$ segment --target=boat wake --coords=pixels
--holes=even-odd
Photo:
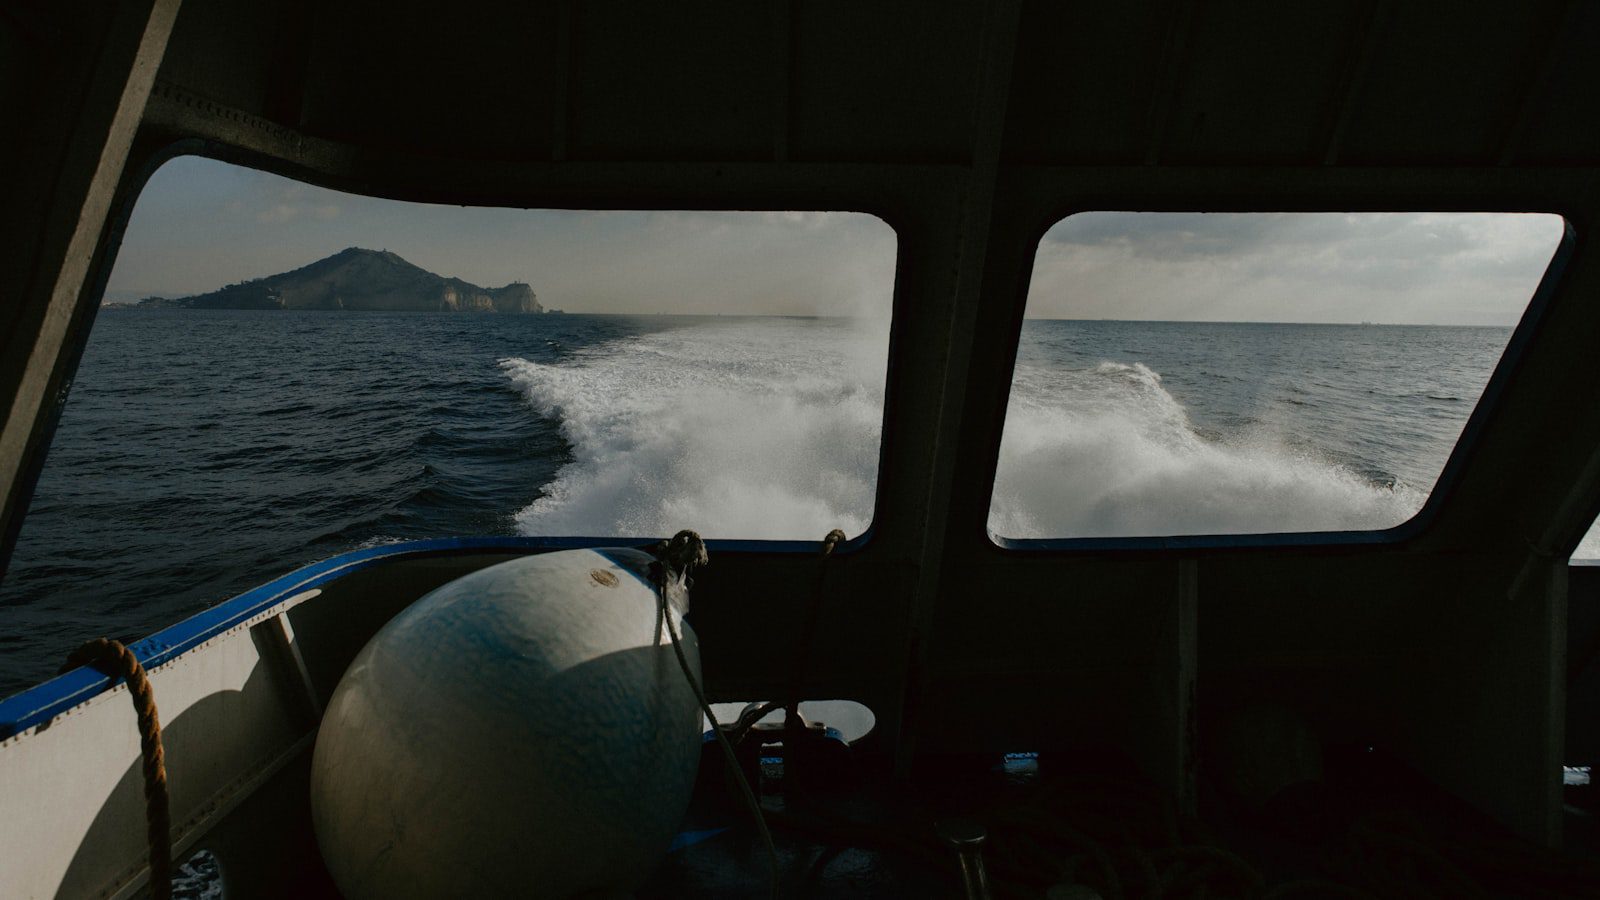
[[[501,368],[539,414],[558,420],[574,456],[538,499],[515,516],[522,533],[639,536],[669,533],[687,523],[711,537],[814,539],[836,526],[853,535],[864,531],[872,517],[882,416],[885,335],[880,331],[836,320],[765,320],[696,325],[595,345],[557,363],[504,359]],[[1397,525],[1416,513],[1427,494],[1402,482],[1381,482],[1264,430],[1203,434],[1154,371],[1142,364],[1105,362],[1090,368],[1019,364],[1007,421],[989,523],[992,533],[1013,538],[1127,536],[1372,529]]]
[[[882,416],[886,335],[882,327],[855,320],[763,319],[697,325],[622,339],[583,349],[562,362],[545,364],[518,358],[503,359],[500,366],[539,414],[557,419],[574,456],[539,498],[515,516],[521,533],[605,536],[649,536],[692,526],[708,537],[818,540],[835,526],[854,536],[869,527],[874,503]]]
[[[1158,374],[1142,364],[1104,362],[1087,370],[1019,365],[1003,437],[989,524],[993,534],[1011,538],[1135,536],[1378,529],[1400,524],[1416,512],[1427,495],[1403,483],[1379,484],[1308,449],[1297,449],[1272,432],[1248,430],[1215,438],[1200,434],[1183,406],[1163,385]]]

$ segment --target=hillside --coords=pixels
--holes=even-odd
[[[324,310],[535,313],[543,311],[529,285],[518,281],[499,288],[483,288],[457,278],[450,278],[431,273],[390,252],[351,248],[293,271],[231,285],[205,294],[173,299],[157,297],[143,299],[138,306],[149,308]]]

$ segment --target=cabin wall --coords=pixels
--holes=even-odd
[[[0,427],[0,578],[4,571],[86,334],[115,245],[106,233],[124,166],[177,15],[180,0],[145,0],[122,4],[88,4],[85,9],[45,3],[19,5],[0,22],[8,59],[0,94],[8,137],[0,140],[0,190],[6,213],[0,220],[0,389],[0,397],[8,397]]]
[[[139,732],[126,684],[120,682],[52,720],[0,741],[0,792],[10,814],[0,819],[0,881],[9,897],[130,897],[147,877],[146,813]],[[279,768],[310,747],[321,708],[310,697],[296,661],[299,653],[292,630],[284,627],[284,612],[309,596],[301,594],[149,671],[161,721],[174,852],[182,853]]]
[[[1567,696],[1565,730],[1565,765],[1600,768],[1600,717],[1593,712],[1600,708],[1600,565],[1592,561],[1575,561],[1568,569],[1567,649]]]
[[[4,542],[9,549],[127,211],[147,174],[172,152],[200,152],[352,191],[413,200],[513,206],[851,209],[882,215],[900,238],[879,502],[870,535],[826,562],[758,546],[723,546],[698,580],[695,613],[710,694],[730,701],[785,693],[863,699],[879,714],[879,729],[862,751],[893,760],[904,776],[920,754],[1109,748],[1182,797],[1192,798],[1211,738],[1243,710],[1272,705],[1322,739],[1372,741],[1527,837],[1555,841],[1563,705],[1564,557],[1600,506],[1600,267],[1587,234],[1600,212],[1598,93],[1573,86],[1590,67],[1600,20],[1590,4],[1534,3],[1521,17],[1499,10],[1441,20],[1411,4],[1249,5],[1245,11],[1156,2],[1106,6],[945,2],[911,16],[837,3],[644,12],[565,4],[504,4],[447,13],[430,4],[341,5],[147,2],[93,7],[77,21],[50,16],[43,40],[4,33],[49,72],[43,91],[20,90],[10,68],[0,98],[42,137],[8,149],[0,390],[13,399],[0,441]],[[1567,215],[1569,241],[1433,502],[1416,522],[1388,534],[1000,548],[985,533],[988,503],[1036,238],[1058,217],[1082,209],[1249,210],[1537,210]],[[825,626],[807,647],[800,626],[816,607]]]

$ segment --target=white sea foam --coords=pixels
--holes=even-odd
[[[707,323],[604,344],[580,352],[566,362],[548,365],[515,358],[502,361],[502,368],[541,414],[557,417],[575,456],[540,497],[516,516],[522,533],[649,536],[691,527],[710,537],[818,540],[835,526],[854,536],[869,527],[874,503],[882,417],[886,329],[868,321],[769,319]]]
[[[1311,453],[1294,450],[1272,434],[1258,433],[1218,442],[1199,435],[1181,404],[1164,388],[1159,375],[1143,365],[1106,362],[1086,371],[1019,364],[1003,437],[989,526],[992,533],[1013,538],[1165,535],[1369,529],[1398,525],[1418,510],[1426,495],[1405,485],[1383,487]]]
[[[885,334],[878,328],[805,320],[741,320],[675,329],[596,346],[552,366],[508,358],[501,366],[538,412],[558,419],[575,456],[540,498],[517,515],[519,528],[527,534],[657,535],[688,526],[715,537],[816,539],[834,526],[858,535],[872,517],[882,416]],[[1020,364],[1013,389],[989,522],[991,532],[1008,537],[1081,537],[1371,529],[1398,525],[1419,509],[1426,493],[1403,483],[1389,488],[1264,432],[1211,439],[1200,434],[1156,373],[1142,364],[1105,362],[1089,369]]]

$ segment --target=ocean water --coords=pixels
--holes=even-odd
[[[989,530],[1011,538],[1136,536],[1367,529],[1395,526],[1413,515],[1426,499],[1510,336],[1508,328],[1072,321],[1029,321],[1024,331],[1002,445]]]
[[[711,537],[818,538],[836,526],[856,535],[871,523],[881,429],[887,326],[845,319],[528,316],[107,310],[100,312],[0,596],[0,696],[48,677],[66,652],[90,636],[139,637],[296,567],[351,548],[404,539],[463,534],[659,535],[690,526]],[[1038,321],[1026,325],[989,525],[1008,538],[1379,528],[1403,522],[1422,505],[1509,336],[1509,329]]]
[[[0,696],[52,675],[64,655],[89,636],[140,637],[292,569],[355,547],[433,536],[539,534],[651,536],[693,526],[709,536],[820,538],[835,526],[857,534],[870,522],[876,480],[887,328],[847,320],[234,311],[110,309],[99,312],[0,594]]]

